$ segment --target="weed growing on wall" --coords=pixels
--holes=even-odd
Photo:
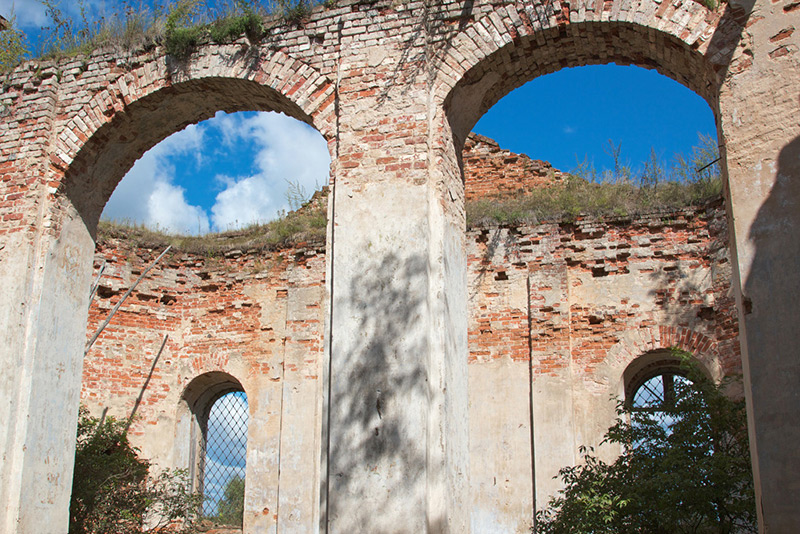
[[[327,224],[327,201],[328,189],[324,188],[312,196],[311,200],[305,202],[295,211],[280,213],[277,219],[264,224],[254,224],[240,230],[197,236],[186,236],[161,232],[138,225],[106,221],[101,221],[98,227],[98,237],[123,237],[137,246],[161,248],[171,244],[174,249],[185,252],[212,256],[232,249],[258,249],[275,250],[305,243],[321,246],[325,243]]]
[[[79,54],[88,54],[99,48],[110,47],[126,50],[146,49],[163,44],[168,54],[180,59],[186,58],[201,44],[210,42],[222,44],[232,42],[244,35],[252,42],[258,42],[266,34],[265,18],[271,16],[288,23],[299,24],[309,16],[316,5],[334,6],[334,0],[218,0],[213,8],[206,0],[155,0],[145,3],[140,0],[123,0],[105,4],[105,10],[98,15],[86,0],[74,0],[79,12],[75,18],[61,10],[60,0],[42,0],[49,21],[42,29],[42,38],[34,54],[43,59],[58,59]],[[16,67],[29,52],[24,46],[25,34],[16,28],[0,34],[0,69],[6,71]]]
[[[532,190],[514,197],[490,198],[467,202],[467,225],[533,223],[549,221],[569,221],[581,216],[608,217],[625,217],[666,210],[673,210],[691,206],[701,205],[719,197],[723,191],[719,163],[708,164],[718,159],[718,151],[715,140],[707,136],[701,136],[699,145],[688,156],[678,155],[667,169],[653,153],[640,172],[636,172],[623,160],[618,146],[610,144],[609,150],[614,162],[613,168],[602,172],[585,162],[579,165],[561,185]]]
[[[0,32],[0,73],[5,73],[11,70],[21,62],[28,52],[25,42],[25,34],[16,27],[16,17],[12,14],[9,21],[9,28]]]
[[[85,0],[75,0],[79,10],[79,17],[75,19],[61,11],[59,0],[41,0],[45,7],[49,22],[42,30],[42,36],[37,52],[38,56],[47,59],[58,59],[79,54],[87,54],[98,48],[109,47],[128,50],[135,49],[146,49],[156,45],[162,38],[164,25],[165,7],[159,0],[155,0],[148,6],[134,0],[121,0],[111,9],[97,17]]]

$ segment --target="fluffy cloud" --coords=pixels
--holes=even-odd
[[[149,151],[136,163],[115,190],[104,211],[104,218],[140,223],[169,232],[193,234],[228,230],[274,219],[280,211],[288,209],[287,191],[291,188],[306,190],[307,196],[327,182],[330,160],[326,142],[316,130],[284,115],[275,113],[226,114],[220,111],[213,119],[191,126],[169,137]],[[214,156],[220,152],[230,158],[249,163],[250,173],[240,176],[230,176],[222,164],[216,162]],[[192,172],[191,187],[202,188],[194,198],[207,198],[208,202],[193,205],[188,202],[185,188],[175,183],[179,172]],[[177,170],[175,161],[181,162]]]
[[[11,17],[12,13],[16,16],[16,23],[20,28],[33,27],[40,27],[48,23],[45,7],[39,0],[0,0],[0,14],[7,18]]]
[[[171,136],[157,145],[136,162],[117,187],[108,202],[103,213],[103,218],[141,224],[167,232],[187,234],[206,233],[210,230],[209,218],[201,207],[191,205],[186,201],[184,189],[172,183],[176,170],[169,160],[171,156],[183,154],[196,154],[195,158],[201,158],[200,154],[204,143],[204,129],[196,125],[192,125]]]
[[[254,222],[263,222],[275,218],[279,211],[288,209],[287,191],[292,183],[309,194],[326,183],[331,163],[326,142],[316,130],[296,120],[278,113],[261,113],[253,116],[232,115],[216,116],[226,145],[232,148],[249,139],[254,141],[257,147],[253,158],[258,171],[255,175],[236,178],[220,175],[216,179],[225,184],[225,189],[218,194],[211,209],[214,228],[218,230],[241,227]]]
[[[148,227],[162,229],[169,232],[185,234],[203,234],[209,232],[209,223],[207,215],[200,207],[189,205],[185,198],[185,192],[183,188],[164,182],[156,182],[154,190],[150,195],[147,202],[147,218],[145,223]]]

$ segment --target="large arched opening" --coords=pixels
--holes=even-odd
[[[684,85],[704,99],[718,118],[718,93],[721,82],[720,74],[731,57],[717,52],[722,44],[713,37],[721,16],[697,4],[685,5],[683,23],[675,25],[679,17],[666,18],[658,7],[641,4],[638,14],[622,13],[612,5],[592,13],[567,7],[564,12],[541,16],[538,11],[508,8],[506,13],[494,13],[476,21],[473,28],[455,37],[443,61],[449,67],[439,80],[443,105],[441,150],[444,174],[454,202],[461,202],[465,195],[461,178],[463,170],[462,149],[469,133],[483,114],[509,92],[534,78],[568,67],[614,63],[654,69]],[[517,528],[527,520],[530,527],[532,510],[543,506],[556,487],[543,481],[557,473],[557,465],[573,465],[577,452],[562,446],[563,440],[549,438],[569,434],[568,441],[584,439],[592,424],[589,406],[584,414],[571,416],[573,406],[580,412],[581,400],[572,397],[572,380],[569,358],[561,363],[549,357],[540,372],[532,367],[528,371],[523,364],[511,374],[529,373],[531,383],[527,392],[517,392],[504,380],[499,381],[510,395],[518,395],[529,416],[508,424],[507,439],[496,453],[498,462],[482,462],[472,471],[473,528]],[[549,341],[570,353],[568,335]],[[502,431],[502,423],[494,422],[485,435]],[[508,36],[498,38],[497,28],[512,28]],[[493,446],[478,439],[484,453],[491,452]],[[527,440],[518,429],[526,426],[531,430]],[[508,476],[494,476],[499,467],[508,471]],[[481,436],[481,429],[470,428],[470,436]],[[493,391],[493,386],[483,381],[482,390]],[[527,307],[531,305],[531,288],[529,279]],[[456,221],[452,228],[454,240],[459,227]],[[479,406],[471,394],[470,406]],[[559,306],[557,297],[548,309]],[[570,330],[566,322],[558,332]],[[474,426],[476,418],[471,415],[470,424]],[[509,447],[517,451],[509,456]],[[509,446],[516,439],[519,446]],[[529,476],[516,476],[523,471]]]
[[[231,45],[200,51],[189,64],[176,64],[166,57],[143,54],[124,75],[113,76],[113,65],[86,74],[79,62],[62,74],[68,82],[83,77],[83,90],[60,99],[56,111],[61,119],[52,127],[56,134],[46,173],[50,188],[41,205],[38,223],[44,230],[37,245],[31,279],[22,286],[39,301],[23,324],[27,324],[25,353],[18,355],[20,371],[7,391],[10,435],[8,457],[4,463],[3,492],[12,501],[6,518],[23,531],[47,531],[54,525],[67,525],[67,518],[86,320],[95,232],[102,209],[122,176],[144,152],[169,135],[220,111],[279,111],[316,127],[325,134],[329,134],[333,85],[313,69],[279,52]],[[40,499],[45,513],[39,514],[22,501],[24,495],[39,495],[42,480],[49,480],[49,497]]]

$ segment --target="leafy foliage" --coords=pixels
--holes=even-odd
[[[728,383],[716,385],[693,366],[687,353],[673,349],[681,358],[689,380],[675,383],[675,403],[664,409],[669,416],[665,424],[653,411],[635,410],[621,402],[618,407],[618,419],[606,434],[605,441],[624,446],[624,453],[610,465],[597,458],[593,450],[582,449],[582,464],[561,469],[560,476],[566,487],[549,503],[548,508],[537,513],[536,534],[592,533],[637,534],[713,534],[756,532],[755,502],[747,434],[744,399],[731,399],[724,393]]]
[[[16,27],[16,19],[12,12],[9,22],[9,28],[0,32],[0,74],[7,72],[18,66],[28,52],[25,42],[25,34]]]
[[[201,500],[199,495],[191,492],[185,470],[165,471],[155,478],[149,475],[150,463],[137,457],[137,450],[128,443],[125,423],[110,417],[101,420],[89,416],[87,410],[82,406],[78,427],[74,477],[70,507],[70,534],[140,534],[146,521],[148,532],[180,532],[180,522],[188,529],[191,518],[196,516]]]
[[[203,0],[177,0],[166,18],[165,45],[167,53],[179,59],[187,58],[197,46],[203,42],[230,43],[245,34],[251,42],[258,42],[265,34],[263,19],[267,11],[256,2],[248,0],[235,0],[231,3],[222,4],[221,10],[212,13]]]
[[[244,501],[245,480],[239,476],[235,476],[229,480],[224,490],[223,498],[219,501],[217,519],[220,524],[235,525],[241,526],[243,521]]]
[[[488,223],[512,224],[516,223],[573,220],[581,215],[621,217],[662,210],[672,210],[694,205],[699,205],[719,197],[722,191],[719,163],[702,168],[719,157],[715,139],[701,135],[699,144],[689,156],[677,155],[670,168],[664,168],[654,153],[638,173],[622,160],[619,147],[610,142],[609,151],[614,161],[613,169],[600,172],[586,162],[579,165],[562,185],[536,189],[518,197],[489,198],[470,202],[466,205],[468,225]]]

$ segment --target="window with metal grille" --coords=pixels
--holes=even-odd
[[[631,401],[631,406],[634,410],[649,412],[658,423],[665,428],[670,426],[674,421],[674,412],[676,396],[676,389],[690,384],[690,380],[674,369],[666,369],[645,380],[635,388]]]
[[[206,420],[203,443],[201,487],[204,499],[203,515],[218,524],[241,526],[243,518],[247,437],[249,414],[246,394],[242,391],[229,391],[220,395],[211,403]]]

